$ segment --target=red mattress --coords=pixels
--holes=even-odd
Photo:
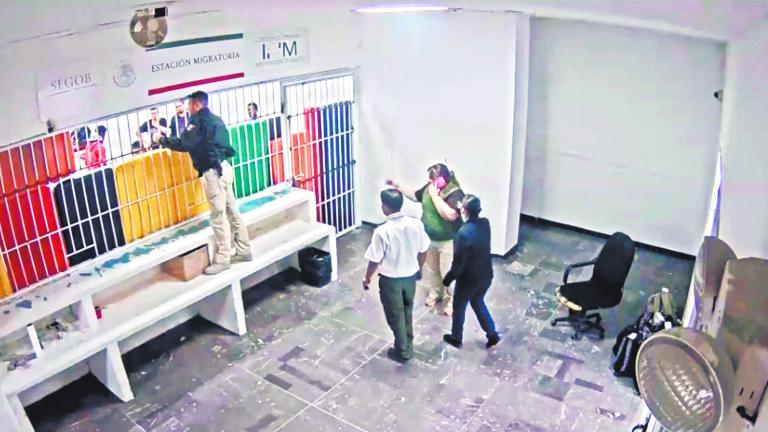
[[[69,132],[64,132],[5,150],[0,152],[0,196],[5,196],[24,189],[28,187],[32,187],[56,180],[75,171],[75,161],[71,138]]]
[[[307,133],[308,144],[311,150],[313,157],[312,177],[313,189],[315,191],[319,205],[324,200],[323,181],[324,170],[323,153],[323,147],[322,138],[323,138],[321,117],[322,111],[318,108],[307,108],[304,113],[305,126]]]
[[[269,142],[270,164],[270,170],[272,185],[276,185],[285,181],[284,162],[284,158],[282,142],[282,138],[277,138]]]
[[[322,183],[318,174],[320,165],[319,146],[315,143],[308,142],[306,133],[297,133],[291,135],[292,161],[292,165],[293,175],[299,188],[314,192],[318,207],[317,216],[317,221],[322,221],[319,204],[321,201],[322,194],[321,187]]]
[[[0,199],[0,218],[4,221],[0,226],[0,244],[3,259],[13,290],[17,291],[48,277],[52,276],[69,268],[64,245],[59,228],[59,221],[51,191],[46,185],[36,187],[6,196]]]

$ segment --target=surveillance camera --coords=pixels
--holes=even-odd
[[[55,126],[52,120],[50,120],[50,119],[46,121],[47,132],[49,133],[53,133],[55,129]]]
[[[721,89],[714,92],[714,97],[718,100],[722,102],[723,100],[723,90]]]

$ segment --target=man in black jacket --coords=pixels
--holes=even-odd
[[[208,109],[208,96],[205,92],[197,91],[188,96],[190,116],[186,130],[182,132],[180,137],[166,137],[156,134],[154,138],[164,147],[177,151],[189,153],[195,168],[203,179],[204,190],[210,206],[211,225],[215,235],[217,250],[212,264],[205,270],[206,274],[216,274],[230,268],[232,232],[236,249],[235,261],[249,261],[253,260],[246,228],[241,218],[232,187],[234,177],[233,170],[227,159],[235,155],[234,149],[230,146],[228,131],[222,120]]]
[[[449,286],[455,279],[456,283],[453,296],[452,333],[443,336],[445,342],[458,348],[462,346],[464,320],[467,304],[471,305],[482,328],[486,333],[487,340],[486,347],[490,348],[498,343],[500,338],[496,331],[495,324],[484,302],[484,297],[491,285],[493,274],[490,248],[491,244],[489,221],[485,218],[480,218],[481,204],[479,199],[472,195],[466,195],[461,204],[461,215],[465,222],[458,232],[454,240],[454,256],[451,268],[443,280],[444,285]]]

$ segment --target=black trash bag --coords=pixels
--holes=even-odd
[[[332,274],[332,263],[331,256],[328,252],[315,248],[312,247],[300,250],[298,255],[302,281],[309,285],[317,287],[322,287],[330,283]]]

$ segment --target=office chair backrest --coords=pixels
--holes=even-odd
[[[635,245],[631,238],[622,232],[617,232],[610,236],[600,252],[597,259],[593,274],[593,280],[597,281],[603,284],[608,288],[614,289],[620,291],[624,284],[634,258],[635,250]]]

